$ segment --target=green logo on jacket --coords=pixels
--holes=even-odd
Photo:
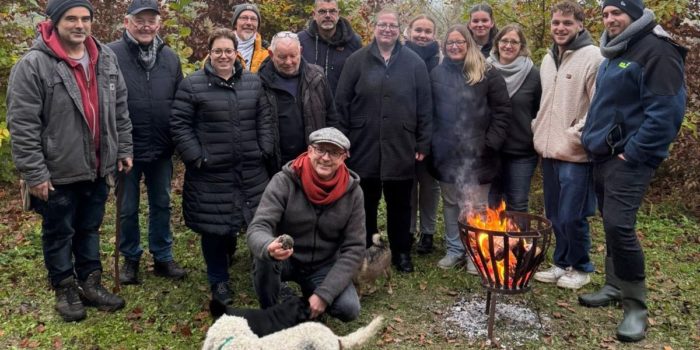
[[[618,66],[619,67],[622,69],[623,69],[627,68],[630,64],[629,62],[625,62],[623,61],[619,63]]]

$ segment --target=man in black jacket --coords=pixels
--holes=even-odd
[[[321,66],[327,77],[334,95],[346,59],[354,52],[362,47],[361,39],[353,30],[349,21],[341,17],[338,5],[336,0],[316,0],[314,5],[313,18],[308,24],[307,28],[299,33],[299,38],[303,51],[302,55],[307,62]]]
[[[272,172],[278,172],[284,164],[306,151],[308,136],[314,131],[327,126],[337,124],[338,117],[328,81],[320,67],[309,63],[302,59],[299,39],[296,33],[285,31],[277,34],[273,37],[269,50],[269,59],[265,61],[258,72],[271,105],[273,118],[276,125],[274,129],[276,133],[275,156],[270,165]]]
[[[123,179],[124,192],[120,216],[121,226],[119,250],[125,259],[119,278],[123,284],[137,284],[140,258],[143,252],[140,245],[139,214],[140,180],[144,177],[149,199],[149,249],[154,259],[154,271],[156,275],[176,279],[183,278],[187,273],[172,258],[172,234],[170,228],[170,186],[173,167],[171,158],[172,144],[169,134],[169,122],[172,100],[182,75],[179,59],[157,34],[160,24],[160,13],[156,0],[133,0],[124,19],[125,28],[122,39],[108,45],[115,53],[127,85],[129,115],[133,125],[134,167]]]

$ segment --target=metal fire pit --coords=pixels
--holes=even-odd
[[[537,268],[543,261],[550,243],[552,224],[548,219],[527,213],[505,211],[500,215],[518,226],[511,231],[496,231],[474,227],[462,221],[465,217],[459,220],[460,235],[461,240],[468,253],[469,257],[476,267],[481,278],[481,284],[487,290],[486,311],[488,318],[488,337],[495,343],[493,331],[495,312],[495,297],[492,292],[504,294],[518,294],[530,291],[529,282]],[[486,249],[479,245],[479,238],[486,245]],[[500,265],[503,272],[498,272]]]

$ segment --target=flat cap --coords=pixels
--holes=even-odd
[[[342,148],[347,151],[349,150],[351,145],[349,140],[342,132],[337,129],[333,127],[326,127],[312,132],[309,136],[309,144],[322,143],[330,143]]]

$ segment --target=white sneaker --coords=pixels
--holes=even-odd
[[[590,282],[590,273],[580,271],[573,269],[567,271],[563,276],[558,279],[557,284],[558,287],[572,289],[578,289]]]
[[[463,263],[464,262],[464,258],[463,256],[459,256],[451,255],[447,254],[438,262],[437,266],[443,269],[450,269]]]
[[[471,259],[466,259],[466,270],[468,274],[476,275],[480,275],[479,274],[476,267]]]
[[[546,270],[536,272],[534,276],[535,280],[546,283],[555,283],[568,271],[553,264],[553,266]]]

